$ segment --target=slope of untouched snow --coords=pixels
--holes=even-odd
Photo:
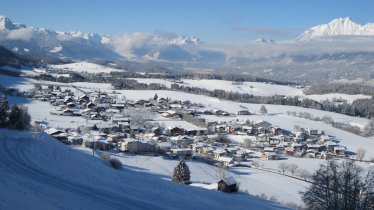
[[[47,102],[37,101],[34,100],[30,101],[23,101],[22,98],[18,97],[9,97],[9,103],[12,104],[22,104],[28,107],[28,111],[33,120],[43,121],[47,121],[49,126],[51,127],[63,129],[72,128],[76,129],[79,125],[84,123],[87,121],[83,118],[78,116],[67,116],[53,115],[49,112],[53,111],[53,109],[51,105]]]
[[[132,209],[246,209],[250,207],[254,209],[285,209],[285,208],[257,198],[239,193],[235,194],[227,194],[189,186],[175,184],[165,180],[159,175],[135,171],[129,167],[119,170],[112,169],[107,162],[84,153],[73,150],[45,134],[37,134],[4,130],[0,130],[0,174],[2,178],[0,182],[0,209]]]
[[[298,192],[300,191],[304,191],[309,184],[302,181],[272,173],[245,167],[238,168],[231,168],[228,173],[236,180],[240,183],[240,191],[246,191],[253,195],[259,195],[264,194],[269,197],[276,197],[281,203],[288,203],[290,202],[302,205],[301,197]],[[116,155],[126,166],[132,168],[137,171],[160,175],[166,179],[171,179],[171,174],[173,173],[174,167],[178,164],[178,160],[170,160],[159,157],[140,155],[136,155],[121,153]],[[191,172],[191,181],[206,184],[211,188],[219,179],[219,175],[217,167],[193,160],[190,160],[186,162]],[[89,149],[87,153],[92,152]]]
[[[176,84],[184,86],[196,87],[200,88],[204,88],[208,90],[222,89],[226,91],[231,91],[241,93],[246,93],[261,96],[284,95],[292,97],[296,96],[300,96],[302,98],[307,98],[319,101],[323,100],[327,100],[340,99],[345,100],[349,103],[351,103],[356,99],[369,98],[372,96],[359,94],[355,95],[344,94],[338,93],[325,94],[321,95],[305,95],[301,89],[296,87],[290,86],[271,84],[267,83],[253,82],[233,83],[232,81],[220,80],[181,80],[185,83],[176,83],[168,80],[162,79],[135,78],[130,78],[146,84],[156,83],[162,84],[169,88],[171,87],[171,84]]]
[[[348,102],[346,103],[351,103],[355,100],[360,99],[370,99],[372,96],[360,94],[352,95],[337,93],[331,93],[331,94],[313,95],[306,95],[305,97],[310,99],[318,101],[322,101],[327,100],[332,101],[336,99],[346,100]]]
[[[104,73],[117,72],[121,72],[125,70],[116,69],[92,63],[84,62],[79,62],[77,63],[73,63],[58,65],[50,65],[50,67],[51,67],[58,70],[63,70],[75,72],[80,73],[85,73],[83,72],[92,73]]]
[[[264,83],[256,82],[245,82],[236,84],[231,81],[219,80],[208,80],[202,79],[204,80],[183,80],[184,84],[189,86],[202,88],[210,90],[218,89],[222,89],[227,91],[231,91],[235,92],[253,94],[253,95],[268,96],[275,95],[298,96],[303,95],[302,90],[295,87],[280,85]]]
[[[94,90],[99,90],[97,89],[104,90],[109,90],[113,89],[113,86],[111,84],[105,83],[98,83],[82,82],[76,82],[72,83],[69,83],[76,87],[87,89]]]
[[[31,83],[31,80],[26,78],[20,77],[16,77],[0,74],[0,85],[7,88],[16,88],[20,90],[18,91],[26,91],[31,89],[35,86]]]
[[[191,102],[204,104],[205,106],[204,110],[216,110],[220,109],[231,113],[235,113],[240,110],[247,109],[252,112],[259,113],[260,108],[262,104],[256,104],[242,103],[223,100],[211,97],[180,92],[175,91],[159,90],[116,90],[128,99],[135,100],[146,99],[153,98],[156,93],[157,93],[159,97],[168,97],[174,100],[190,100]],[[336,122],[349,123],[354,123],[355,125],[364,126],[369,122],[368,119],[355,117],[324,111],[313,109],[309,109],[301,107],[289,106],[277,105],[273,105],[265,104],[266,107],[270,115],[281,114],[287,115],[287,111],[305,112],[309,112],[315,117],[322,117],[326,115],[331,116]]]
[[[148,84],[148,85],[152,83],[156,83],[164,85],[169,88],[170,88],[172,84],[176,84],[175,83],[168,80],[162,79],[146,78],[128,78],[131,79],[138,81],[136,82],[143,83]]]

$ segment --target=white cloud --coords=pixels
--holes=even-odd
[[[27,41],[31,39],[34,33],[32,28],[19,28],[21,29],[17,29],[8,31],[3,31],[0,35],[0,39],[20,40],[25,40]]]

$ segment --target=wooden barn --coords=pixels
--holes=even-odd
[[[232,178],[234,177],[228,177],[221,179],[218,183],[218,191],[226,192],[230,193],[239,191],[238,190],[237,184],[236,181]]]

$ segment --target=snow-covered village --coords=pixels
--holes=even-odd
[[[291,39],[271,39],[254,37],[249,43],[234,44],[205,42],[194,36],[185,36],[161,30],[150,33],[137,32],[113,35],[75,31],[65,32],[31,26],[15,22],[8,17],[0,16],[0,178],[0,210],[53,209],[242,209],[374,209],[374,125],[373,50],[374,30],[369,23],[361,25],[349,17],[333,19],[325,24],[320,20],[298,32],[298,36]],[[236,25],[235,31],[248,32],[253,31]],[[238,24],[243,20],[237,17],[227,22]],[[255,33],[276,33],[263,28]],[[249,4],[239,1],[242,6]]]

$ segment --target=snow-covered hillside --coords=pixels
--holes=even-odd
[[[194,187],[171,183],[159,174],[152,174],[135,171],[130,166],[118,171],[111,168],[107,162],[87,154],[73,150],[45,134],[0,130],[0,174],[2,178],[0,184],[0,209],[121,209],[246,209],[250,207],[256,209],[285,209],[285,208],[246,194],[227,194]]]
[[[107,67],[100,65],[92,63],[86,62],[76,62],[78,63],[73,63],[58,65],[50,65],[51,68],[58,70],[62,70],[74,72],[79,73],[102,73],[119,72],[124,71],[124,70]]]
[[[246,93],[255,95],[260,96],[264,96],[283,95],[291,97],[298,96],[302,98],[308,98],[319,101],[327,100],[331,101],[337,99],[345,100],[349,103],[357,99],[366,98],[371,98],[371,96],[359,94],[355,95],[343,94],[337,93],[318,95],[306,95],[303,93],[303,89],[292,86],[280,85],[267,83],[255,82],[241,82],[239,83],[230,81],[222,80],[211,80],[203,79],[201,80],[183,79],[183,83],[176,83],[172,81],[163,79],[134,78],[131,78],[141,83],[149,84],[152,83],[157,83],[162,84],[170,88],[172,84],[177,84],[182,86],[186,86],[202,88],[209,90],[221,89],[226,91],[230,91],[242,93]]]

